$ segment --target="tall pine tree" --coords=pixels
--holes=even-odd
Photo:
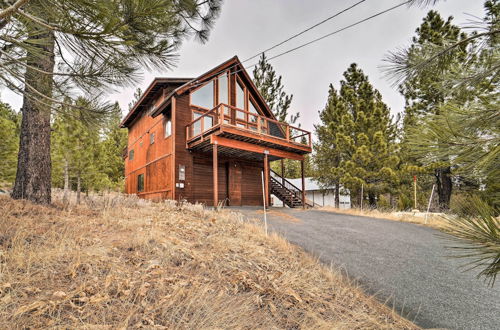
[[[337,142],[337,134],[347,134],[347,132],[343,132],[342,120],[343,116],[347,114],[347,108],[334,86],[330,84],[328,92],[328,98],[324,109],[319,112],[321,123],[315,126],[315,131],[318,142],[314,143],[314,147],[315,155],[314,160],[317,173],[316,178],[323,187],[334,187],[335,203],[335,207],[340,208],[340,181],[342,174],[339,168],[342,158],[341,147]]]
[[[317,126],[317,135],[326,134],[327,140],[320,140],[316,146],[316,150],[320,151],[320,162],[324,164],[330,161],[331,165],[327,178],[319,177],[321,183],[328,184],[328,180],[338,180],[350,189],[352,197],[358,195],[362,185],[371,206],[375,208],[379,195],[387,191],[397,178],[395,169],[399,162],[399,158],[395,154],[394,142],[396,130],[390,115],[389,109],[383,102],[380,94],[370,83],[367,76],[353,63],[344,74],[338,96],[332,87],[329,94],[329,103],[321,114],[322,124]],[[331,148],[331,152],[323,153],[326,148]]]
[[[221,8],[221,0],[185,0],[181,1],[119,0],[114,1],[102,0],[91,1],[81,0],[32,0],[16,2],[16,6],[12,6],[12,1],[0,1],[0,18],[2,53],[0,69],[1,83],[23,96],[22,117],[17,173],[12,198],[27,199],[37,203],[48,204],[51,200],[51,160],[50,155],[51,113],[61,102],[62,96],[75,97],[75,88],[83,93],[95,96],[117,85],[124,85],[136,82],[143,68],[171,68],[175,63],[176,51],[184,39],[195,34],[200,40],[206,41]]]
[[[449,101],[464,103],[468,95],[461,93],[447,84],[447,79],[452,71],[465,60],[467,43],[465,43],[445,55],[439,61],[420,72],[420,74],[411,76],[400,85],[400,92],[405,98],[406,103],[404,113],[402,150],[403,160],[408,171],[416,173],[433,173],[435,180],[440,208],[444,210],[449,208],[453,185],[452,180],[452,169],[449,155],[442,156],[440,153],[432,152],[423,155],[412,145],[415,138],[412,132],[421,129],[428,118],[440,114],[440,109]],[[439,13],[431,10],[424,19],[412,40],[412,44],[406,52],[407,56],[414,61],[423,60],[427,54],[440,47],[466,39],[466,35],[460,32],[460,28],[452,24],[452,16],[444,21]],[[441,143],[436,141],[437,146]],[[392,55],[392,60],[396,56]]]
[[[259,57],[259,61],[253,72],[253,81],[261,94],[273,112],[277,120],[291,124],[295,124],[299,117],[300,113],[290,114],[289,111],[290,106],[293,99],[293,95],[289,95],[284,91],[284,87],[282,83],[282,76],[277,74],[272,66],[268,61],[264,53]]]

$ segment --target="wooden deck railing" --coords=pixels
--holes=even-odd
[[[199,117],[195,119],[186,126],[187,141],[188,142],[201,136],[206,132],[223,125],[227,125],[251,131],[255,133],[274,137],[285,141],[307,146],[311,147],[311,133],[303,129],[286,124],[260,115],[252,112],[247,111],[225,104],[219,104],[218,106],[204,113]]]

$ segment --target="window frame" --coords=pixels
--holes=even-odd
[[[130,149],[132,150],[129,150],[129,156],[128,154],[129,161],[133,161],[134,159],[135,153],[134,149]]]
[[[201,109],[203,109],[209,111],[213,109],[216,105],[216,101],[218,97],[218,92],[216,86],[218,82],[218,77],[217,77],[210,80],[191,91],[190,90],[189,97],[189,101],[190,107],[195,107]],[[212,91],[212,99],[214,104],[211,108],[207,108],[203,106],[192,103],[192,95],[197,91],[203,88],[208,84],[212,83],[213,86]]]
[[[165,119],[163,127],[164,129],[164,137],[165,139],[171,136],[172,134],[172,123],[171,116],[165,116]],[[167,131],[167,125],[169,129]],[[168,136],[167,134],[168,131]]]
[[[137,177],[137,192],[140,193],[140,192],[144,192],[145,188],[145,174],[143,173],[139,173]]]
[[[220,99],[220,86],[219,81],[220,77],[224,76],[225,75],[226,76],[227,86],[227,103],[223,103],[229,105],[230,103],[231,95],[231,91],[230,84],[231,86],[229,71],[225,71],[225,72],[219,75],[215,78],[216,83],[214,86],[215,93],[216,99],[214,99],[215,103],[214,107],[217,106],[222,103]]]

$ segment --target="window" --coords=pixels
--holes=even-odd
[[[249,108],[249,112],[253,113],[258,114],[257,108],[254,103],[254,102],[250,97]]]
[[[218,103],[222,103],[227,104],[229,103],[228,96],[228,78],[227,74],[224,74],[218,77]]]
[[[185,166],[183,165],[179,165],[179,181],[185,181]]]
[[[258,113],[257,108],[254,103],[254,102],[250,97],[249,102],[249,112],[257,115]],[[249,115],[249,122],[252,123],[257,123],[258,117],[253,115]]]
[[[150,144],[153,144],[155,139],[155,133],[150,133]]]
[[[165,128],[164,126],[165,133],[164,137],[166,138],[170,136],[171,136],[172,132],[172,127],[171,118],[166,118],[165,123]]]
[[[129,161],[132,161],[134,158],[134,151],[133,149],[129,151]]]
[[[214,84],[213,80],[208,83],[202,87],[192,92],[191,97],[191,104],[206,108],[211,109],[214,107]]]
[[[244,89],[241,85],[239,81],[238,82],[236,85],[236,107],[240,109],[245,109],[245,96]]]
[[[138,175],[137,186],[137,191],[140,192],[144,191],[144,174],[140,174]]]

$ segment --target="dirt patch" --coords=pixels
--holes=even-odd
[[[277,217],[285,221],[293,222],[297,223],[302,221],[300,219],[289,214],[281,211],[275,210],[269,210],[268,209],[267,214],[272,216]],[[261,214],[263,215],[264,214],[263,210],[259,210],[255,213]]]

